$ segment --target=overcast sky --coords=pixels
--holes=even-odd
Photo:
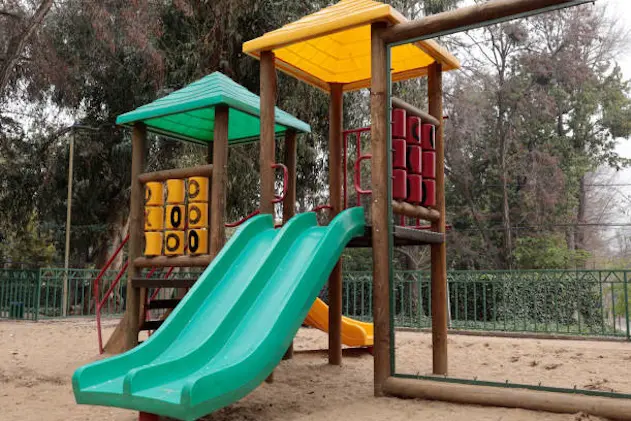
[[[619,20],[619,24],[631,33],[631,0],[598,0],[595,4],[601,4],[605,6],[612,17]],[[614,201],[624,208],[630,205],[629,197],[631,196],[631,186],[622,186],[618,187],[605,187],[601,189],[613,197]],[[628,46],[617,60],[622,69],[626,78],[631,80],[631,45]],[[607,184],[622,183],[622,184],[631,183],[631,169],[626,169],[619,172],[612,178],[604,182]],[[631,140],[627,139],[619,139],[618,143],[617,150],[624,157],[631,158]],[[617,228],[617,229],[604,230],[602,233],[603,238],[619,236],[622,230],[628,232],[628,229]],[[620,214],[608,223],[624,223],[628,222],[628,215]],[[616,244],[612,242],[608,246],[613,246]]]
[[[596,3],[600,3],[606,5],[609,13],[614,14],[620,19],[620,24],[622,25],[631,32],[631,0],[601,0]],[[619,58],[619,62],[626,77],[626,78],[631,79],[631,46],[625,50],[624,55]],[[620,141],[618,147],[619,152],[626,157],[631,158],[631,141],[627,140],[625,141]]]
[[[620,23],[628,30],[631,30],[631,0],[602,0],[596,3],[605,4],[610,14],[615,14],[620,19]],[[631,78],[631,52],[629,52],[620,58],[620,63],[623,67],[623,69],[627,78]]]

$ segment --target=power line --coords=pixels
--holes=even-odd
[[[585,184],[586,187],[631,187],[631,183],[624,183],[622,184]]]
[[[605,184],[591,183],[589,184],[584,184],[585,187],[631,187],[631,183],[609,184]],[[493,188],[504,187],[504,184],[488,184],[484,183],[476,187],[487,188]],[[507,183],[506,186],[509,187],[526,187],[529,185],[526,183]]]
[[[547,225],[543,224],[539,225],[523,226],[510,226],[511,231],[534,230],[541,229],[584,227],[606,229],[613,228],[631,228],[631,223],[617,224],[588,224],[551,224]],[[461,228],[453,227],[453,231],[464,232],[479,232],[481,230],[477,228]],[[482,231],[495,232],[505,231],[505,228],[500,226],[493,227],[489,227],[483,228]]]

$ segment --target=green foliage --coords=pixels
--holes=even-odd
[[[328,5],[331,1],[224,0],[208,1],[179,0],[171,2],[108,0],[93,2],[70,0],[55,5],[36,34],[30,58],[21,62],[3,101],[19,99],[35,105],[32,128],[26,130],[21,120],[0,107],[0,231],[13,242],[30,244],[34,237],[25,230],[13,229],[33,223],[56,250],[55,261],[60,262],[64,241],[69,136],[45,118],[47,108],[56,107],[71,119],[95,129],[75,131],[75,165],[71,246],[72,266],[101,266],[111,247],[123,236],[128,217],[130,174],[130,134],[113,126],[116,116],[153,100],[217,69],[258,94],[258,63],[241,52],[242,43]],[[455,39],[445,40],[463,61],[466,69],[446,78],[447,162],[450,169],[447,188],[448,219],[455,229],[448,235],[450,268],[573,267],[584,264],[589,247],[578,226],[586,200],[580,186],[586,174],[603,164],[618,168],[628,164],[614,152],[615,138],[631,135],[630,86],[615,63],[613,54],[621,41],[597,8],[579,8],[496,26]],[[305,211],[328,202],[328,97],[318,90],[279,73],[278,106],[312,124],[313,133],[299,138],[297,187],[298,211]],[[227,219],[237,220],[259,207],[258,145],[246,145],[229,149]],[[205,163],[207,148],[153,137],[146,158],[149,171]],[[458,0],[390,0],[391,4],[411,19],[454,8],[463,3]],[[344,117],[346,129],[369,125],[368,93],[360,92],[346,95]],[[426,85],[423,79],[394,85],[394,94],[425,108]],[[428,256],[412,250],[394,255],[397,268],[423,267]],[[369,251],[348,251],[344,257],[348,269],[368,270],[372,259]],[[362,185],[369,186],[369,164],[362,169]],[[284,147],[279,140],[276,160],[283,161]],[[366,153],[370,142],[362,141]]]
[[[52,239],[50,233],[43,231],[38,225],[36,216],[33,212],[29,217],[28,221],[24,226],[16,228],[0,230],[0,261],[18,264],[25,264],[28,266],[43,266],[50,265],[55,257],[56,250],[52,243]]]
[[[613,311],[615,317],[619,318],[628,317],[627,312],[631,304],[631,290],[629,289],[629,285],[617,284],[612,286],[608,289],[608,293],[613,299]]]
[[[460,38],[461,48],[478,52],[465,63],[470,69],[455,75],[448,106],[450,118],[447,124],[446,156],[450,171],[447,189],[448,212],[455,229],[449,240],[461,247],[449,248],[454,268],[547,268],[580,267],[588,256],[582,251],[594,248],[580,225],[586,221],[587,194],[581,186],[588,174],[603,164],[618,169],[629,163],[615,152],[616,138],[631,136],[629,87],[615,63],[615,53],[624,41],[600,9],[578,7],[561,12],[489,27]]]
[[[575,267],[583,267],[590,256],[590,253],[584,250],[572,250],[568,248],[567,241],[562,235],[556,234],[533,237],[522,237],[517,240],[516,248],[514,254],[518,266],[523,269],[561,269]]]
[[[475,329],[491,331],[552,332],[564,334],[597,335],[626,334],[612,324],[614,312],[626,311],[625,301],[616,299],[614,308],[610,299],[611,290],[622,291],[624,271],[538,270],[518,271],[448,271],[448,284],[450,311],[450,326],[455,329]],[[395,271],[393,290],[393,312],[396,326],[427,327],[431,325],[431,281],[429,271]],[[363,320],[372,320],[372,280],[370,271],[344,271],[343,314]],[[616,316],[624,318],[625,312]]]

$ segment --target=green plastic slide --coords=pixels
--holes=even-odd
[[[354,237],[364,233],[364,215],[362,207],[343,211],[326,227],[318,227],[315,213],[302,214],[293,218],[281,229],[274,229],[271,215],[258,216],[245,223],[230,240],[167,320],[149,339],[129,352],[81,367],[73,375],[73,388],[77,403],[121,407],[191,421],[224,407],[244,397],[262,383],[279,363],[346,245]]]

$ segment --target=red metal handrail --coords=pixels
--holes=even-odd
[[[93,287],[95,303],[95,312],[99,350],[102,355],[103,350],[100,312],[102,307],[118,282],[119,282],[122,275],[127,267],[128,262],[124,263],[124,268],[119,272],[114,282],[110,287],[101,301],[99,299],[100,281],[113,262],[120,253],[128,241],[129,239],[129,233],[119,245],[115,251],[103,267],[93,282]]]
[[[157,287],[154,291],[150,297],[147,297],[145,311],[145,320],[149,318],[150,315],[148,307],[149,303],[155,299],[160,291],[161,291],[161,287]],[[174,267],[170,267],[165,276],[164,275],[164,279],[168,279],[171,275],[174,269]],[[148,336],[152,335],[153,331],[148,331]]]
[[[259,214],[260,214],[260,209],[256,210],[245,217],[235,222],[231,223],[227,223],[226,222],[225,227],[232,228],[236,227],[244,223],[248,220]]]
[[[351,135],[355,135],[355,146],[358,159],[362,156],[361,145],[361,134],[371,131],[371,127],[360,128],[347,130],[343,132],[344,145],[343,164],[343,203],[344,209],[348,208],[348,190],[347,186],[348,182],[348,137]],[[361,206],[361,194],[357,194],[357,206]]]
[[[320,205],[316,207],[312,210],[309,212],[316,212],[316,213],[320,211],[325,209],[329,210],[333,210],[333,206],[327,204],[325,205]]]
[[[355,165],[354,182],[354,186],[358,196],[358,203],[360,200],[360,195],[368,195],[372,194],[372,190],[363,190],[361,186],[361,162],[364,160],[373,158],[371,154],[367,154],[359,157],[356,162]]]
[[[154,291],[150,297],[148,296],[146,301],[147,305],[156,298],[158,294],[161,290],[161,287],[157,287]],[[163,279],[168,279],[171,275],[174,269],[174,267],[170,267]],[[147,309],[145,313],[145,317],[146,319],[149,315],[149,310]],[[149,278],[149,274],[147,277]]]
[[[110,286],[105,294],[102,300],[96,304],[96,316],[97,332],[99,349],[99,353],[103,354],[104,351],[102,339],[101,320],[101,309],[117,285],[127,269],[130,260],[127,260],[119,272],[117,276]]]
[[[283,164],[278,163],[276,164],[272,164],[272,168],[276,169],[278,168],[282,168],[283,170],[283,188],[282,192],[280,196],[275,196],[275,199],[271,202],[275,204],[282,202],[286,196],[288,183],[288,168]]]
[[[124,275],[129,265],[129,259],[125,262],[115,278],[101,299],[99,300],[100,282],[107,271],[129,240],[129,235],[127,235],[107,261],[95,279],[93,285],[95,304],[95,314],[96,320],[99,351],[102,355],[104,351],[102,336],[101,311]],[[156,272],[157,268],[152,268],[147,275],[148,279]],[[172,266],[167,273],[166,277],[170,276],[174,268]]]
[[[347,209],[348,201],[347,185],[348,181],[347,179],[348,153],[348,140],[347,133],[343,131],[343,182],[342,186],[343,190],[343,209]]]
[[[154,300],[161,289],[161,287],[157,287],[159,288],[156,288],[152,295],[148,298],[147,302]],[[171,275],[174,269],[174,267],[170,267],[167,273],[164,277],[164,279],[168,279]]]
[[[121,251],[129,239],[129,233],[123,240],[112,255],[108,260],[99,273],[95,279],[93,283],[94,285],[95,303],[98,302],[98,286],[100,281],[104,275],[115,259]]]
[[[283,168],[283,189],[281,195],[275,195],[275,199],[271,200],[273,204],[281,203],[285,199],[287,191],[288,181],[288,168],[284,164],[276,164],[272,164],[272,169]],[[235,222],[231,223],[226,223],[224,227],[232,228],[236,227],[244,223],[255,216],[261,213],[260,209],[257,209],[245,217]]]
[[[100,301],[96,300],[96,314],[97,334],[100,355],[104,352],[102,337],[101,318],[101,310],[125,273],[129,265],[129,260],[127,260],[106,292]],[[152,268],[148,273],[146,277],[148,279],[156,272],[157,268]],[[169,277],[175,267],[170,267],[165,279]],[[157,296],[157,290],[148,301],[148,302]],[[145,311],[145,317],[148,315]]]

